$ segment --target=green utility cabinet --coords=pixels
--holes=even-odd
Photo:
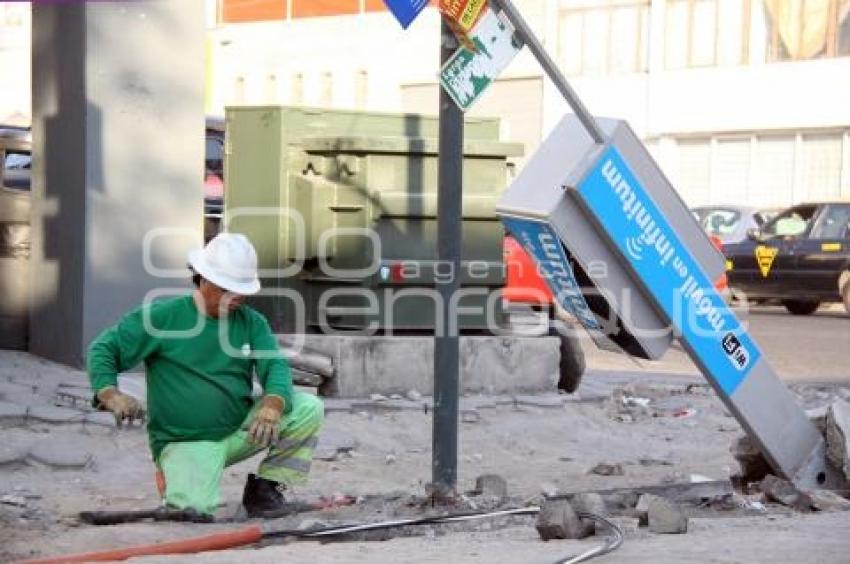
[[[453,274],[436,263],[437,213],[437,118],[417,115],[377,113],[291,107],[268,106],[262,107],[233,107],[226,109],[225,165],[225,229],[247,234],[257,248],[265,293],[254,302],[271,319],[276,330],[291,331],[326,329],[382,331],[427,331],[433,328],[435,316],[436,280]],[[489,293],[505,284],[502,251],[503,229],[495,213],[495,205],[508,183],[509,157],[522,155],[521,144],[498,142],[499,122],[495,119],[467,119],[465,127],[461,285],[468,291],[458,304],[465,309],[487,311]],[[486,328],[486,314],[474,312],[460,315],[460,327],[468,331]],[[501,315],[500,300],[490,300],[489,309],[498,322]]]

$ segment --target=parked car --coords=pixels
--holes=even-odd
[[[747,231],[754,228],[759,228],[775,216],[778,210],[774,209],[760,209],[748,206],[726,205],[700,206],[691,210],[707,233],[718,238],[723,244],[738,243],[745,240]]]
[[[792,314],[803,315],[811,314],[824,302],[842,302],[850,314],[850,201],[810,203],[794,206],[780,213],[760,228],[751,229],[746,240],[736,244],[724,245],[729,283],[734,291],[743,291],[748,299],[763,300],[779,300]]]

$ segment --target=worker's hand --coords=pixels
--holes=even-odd
[[[280,421],[284,407],[284,401],[280,396],[274,395],[266,395],[262,399],[258,408],[255,413],[254,418],[250,425],[247,436],[249,441],[259,446],[267,447],[278,438]]]
[[[144,411],[139,403],[134,397],[121,392],[116,388],[111,386],[103,389],[97,393],[97,397],[102,407],[112,412],[115,417],[117,425],[121,427],[125,420],[132,425],[134,419],[142,420],[144,417]]]

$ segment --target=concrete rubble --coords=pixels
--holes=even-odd
[[[656,496],[649,496],[647,512],[648,514],[648,525],[651,532],[663,534],[679,534],[688,532],[688,516],[680,505],[660,497]]]
[[[558,499],[554,500],[547,500],[542,506],[538,515],[535,527],[541,539],[545,541],[556,539],[580,539],[589,536],[591,532],[584,522],[580,520],[575,510],[569,501],[565,499]]]
[[[827,460],[843,473],[846,480],[850,481],[850,404],[839,398],[829,406],[826,414],[825,429],[825,435],[827,443]]]

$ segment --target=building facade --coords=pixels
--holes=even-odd
[[[780,206],[807,200],[850,198],[850,0],[514,0],[517,5],[593,114],[626,118],[648,146],[689,204],[728,203]],[[404,32],[378,1],[219,0],[211,32],[214,74],[214,109],[232,103],[286,103],[379,110],[437,113],[439,15],[430,7]],[[525,49],[471,113],[502,117],[504,137],[524,143],[529,154],[568,109]]]
[[[818,199],[850,198],[850,0],[513,0],[590,110],[595,114],[628,119],[689,205],[732,203],[771,207]],[[431,6],[406,30],[402,30],[379,0],[207,0],[207,111],[218,115],[229,104],[291,104],[340,108],[437,113],[439,57],[439,14]],[[504,139],[523,142],[529,155],[569,108],[525,49],[469,113],[501,117]],[[0,2],[0,118],[29,112],[28,5]]]

